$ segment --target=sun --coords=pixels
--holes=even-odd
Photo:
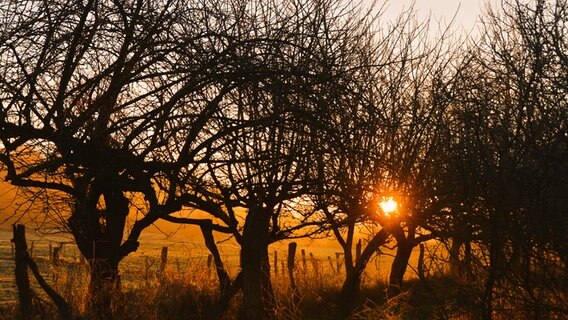
[[[385,214],[386,216],[390,216],[391,213],[397,210],[398,204],[392,197],[387,197],[389,198],[386,198],[382,201],[379,204],[382,210]]]

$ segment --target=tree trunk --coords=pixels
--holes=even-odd
[[[339,306],[341,318],[347,318],[355,308],[356,305],[359,298],[360,290],[361,278],[362,270],[360,273],[356,268],[352,268],[350,272],[347,273],[339,294]]]
[[[493,302],[494,288],[498,275],[498,271],[500,259],[500,251],[496,239],[491,240],[495,240],[490,243],[490,249],[489,270],[488,275],[485,283],[483,319],[487,320],[491,320],[493,315]],[[494,237],[497,238],[497,236]]]
[[[347,232],[347,236],[345,240],[345,246],[343,247],[344,261],[345,268],[346,272],[346,276],[348,273],[352,273],[355,264],[353,260],[353,256],[352,252],[353,248],[353,242],[355,230],[355,224],[353,223],[354,224],[350,224]],[[337,267],[337,272],[339,273],[340,271],[339,267],[340,269],[339,263]]]
[[[270,214],[261,209],[253,208],[248,213],[244,226],[241,247],[241,260],[243,299],[245,311],[245,318],[251,320],[264,319],[267,314],[266,305],[268,301],[265,300],[267,296],[265,290],[270,290],[267,287],[267,276],[264,272],[269,272],[263,265],[268,253],[268,241]]]
[[[17,224],[13,226],[13,237],[12,242],[14,243],[15,251],[15,275],[19,301],[20,315],[22,319],[31,319],[33,314],[32,293],[29,282],[28,267],[28,259],[27,244],[25,234],[25,226],[23,225]]]
[[[263,295],[263,299],[265,306],[265,308],[271,315],[274,310],[275,303],[275,299],[274,292],[270,277],[271,271],[270,265],[269,256],[268,246],[265,246],[264,249],[262,261],[262,281]]]
[[[460,249],[462,245],[462,242],[457,240],[456,238],[453,238],[449,252],[449,276],[453,279],[458,279],[459,275],[460,265],[461,264],[460,259]]]
[[[469,241],[464,243],[465,247],[463,265],[464,263],[464,270],[466,277],[467,281],[471,281],[473,278],[472,254],[471,241],[470,243]]]
[[[94,256],[89,260],[90,274],[90,280],[88,292],[88,296],[87,309],[90,316],[96,319],[101,319],[112,318],[117,304],[113,303],[120,295],[120,280],[118,268],[119,261],[117,256],[112,254],[113,247],[102,241],[93,243],[94,251]]]
[[[216,272],[219,280],[220,293],[220,297],[223,297],[231,287],[231,281],[229,276],[227,272],[224,267],[222,260],[214,239],[211,227],[206,225],[202,225],[201,229],[205,242],[206,246],[209,250],[213,258],[215,265]]]
[[[218,319],[222,319],[229,306],[229,303],[232,298],[242,287],[242,273],[239,273],[232,283],[230,283],[229,287],[220,298],[206,314],[204,318],[206,319],[210,319],[214,320]]]
[[[37,281],[40,286],[51,299],[55,304],[58,310],[59,315],[59,319],[64,320],[69,320],[73,319],[73,314],[71,306],[67,302],[63,297],[52,288],[42,276],[35,262],[28,256],[27,261],[29,267]]]
[[[369,260],[386,241],[389,235],[389,234],[385,228],[383,228],[374,236],[364,249],[360,257],[356,262],[353,268],[352,268],[347,272],[346,277],[340,291],[338,301],[340,313],[340,317],[344,318],[348,317],[355,307],[359,298],[361,279],[362,274]]]
[[[403,278],[407,268],[409,260],[413,247],[412,243],[406,239],[401,241],[397,239],[398,244],[397,249],[396,255],[391,267],[391,272],[389,278],[389,286],[387,292],[388,298],[394,297],[400,293],[402,288]]]
[[[504,229],[501,226],[505,225],[505,223],[501,223],[503,214],[499,214],[504,211],[499,209],[490,214],[489,229],[489,266],[488,275],[485,284],[483,319],[488,320],[493,319],[493,310],[494,288],[498,279],[501,275],[501,261],[504,256],[502,234]]]
[[[123,257],[120,251],[126,219],[129,209],[129,201],[121,191],[112,190],[112,186],[105,185],[106,189],[97,192],[93,186],[86,192],[86,197],[77,203],[73,213],[68,222],[71,231],[82,254],[88,261],[90,268],[90,280],[87,298],[87,314],[94,319],[105,319],[112,318],[115,311],[120,313],[120,308],[123,304],[114,301],[121,296],[119,269],[119,263]],[[100,196],[104,197],[105,210],[97,208]]]
[[[419,256],[417,269],[419,278],[422,282],[423,281],[426,279],[424,267],[425,247],[423,243],[420,243],[419,246],[420,251],[419,252]]]

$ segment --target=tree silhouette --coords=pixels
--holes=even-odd
[[[339,299],[343,314],[349,314],[356,304],[362,274],[371,256],[394,235],[398,249],[391,277],[394,286],[399,287],[413,247],[419,243],[433,237],[430,233],[415,236],[416,231],[437,208],[432,203],[434,196],[429,182],[437,176],[433,159],[438,154],[441,119],[448,102],[446,88],[449,84],[453,70],[450,51],[443,53],[447,48],[445,38],[436,43],[427,43],[428,23],[420,24],[413,20],[413,11],[402,13],[393,28],[384,31],[381,37],[376,36],[375,49],[366,49],[370,67],[358,73],[358,78],[350,80],[350,90],[341,91],[335,90],[329,99],[334,108],[322,115],[321,123],[332,122],[331,131],[325,141],[318,142],[323,155],[318,160],[318,173],[321,178],[320,191],[314,196],[314,200],[325,214],[324,225],[331,229],[342,248],[345,258],[346,278],[341,290]],[[359,259],[354,258],[354,236],[370,223],[379,226],[368,239]],[[386,197],[394,197],[400,204],[401,210],[388,217],[381,212],[379,202]]]
[[[333,101],[326,99],[338,90],[346,90],[356,75],[371,62],[365,60],[364,51],[370,36],[365,24],[361,24],[357,9],[343,7],[340,1],[309,3],[298,1],[293,6],[268,4],[260,5],[262,14],[239,20],[235,25],[257,38],[265,38],[273,34],[278,35],[279,42],[254,41],[240,56],[243,65],[251,63],[253,72],[241,74],[246,83],[227,96],[224,102],[231,108],[233,117],[220,118],[216,126],[237,128],[220,140],[211,151],[211,160],[201,165],[202,175],[198,182],[187,185],[186,193],[196,195],[185,204],[208,212],[231,228],[241,250],[241,268],[243,296],[247,318],[262,318],[273,306],[268,261],[268,245],[279,240],[311,234],[319,229],[318,215],[313,203],[306,196],[317,192],[315,184],[319,179],[313,167],[321,154],[314,146],[323,140],[324,132],[328,132],[330,122],[322,123],[323,117]],[[263,22],[269,19],[273,22],[269,26]]]
[[[201,152],[222,133],[212,131],[208,124],[209,120],[219,116],[223,96],[232,91],[240,80],[233,67],[241,61],[230,61],[242,43],[227,32],[233,27],[212,14],[211,3],[190,3],[186,1],[68,1],[54,4],[19,1],[2,6],[1,16],[5,26],[0,47],[2,76],[0,82],[2,104],[0,121],[2,148],[0,159],[8,181],[32,191],[35,196],[44,195],[49,196],[48,207],[61,198],[70,205],[70,213],[60,221],[71,232],[83,256],[89,261],[91,274],[89,303],[92,313],[102,317],[109,316],[113,288],[119,285],[118,265],[122,258],[136,250],[142,230],[157,220],[179,210],[185,199],[175,192],[163,193],[155,187],[195,162],[202,162],[207,153]],[[126,223],[135,201],[145,201],[147,209],[132,223]],[[168,186],[176,191],[177,180],[171,180]],[[240,11],[227,13],[237,17],[246,13]],[[180,149],[172,148],[183,141]]]
[[[461,76],[460,85],[454,97],[453,106],[447,117],[451,139],[449,143],[445,181],[456,181],[452,192],[447,193],[448,197],[455,197],[448,207],[453,226],[446,226],[457,243],[474,241],[489,264],[483,264],[484,292],[484,317],[489,320],[494,312],[496,295],[507,295],[508,299],[520,299],[526,305],[526,311],[536,317],[556,309],[556,301],[535,296],[535,290],[545,290],[551,293],[563,290],[561,283],[541,275],[551,268],[565,268],[565,262],[554,262],[556,257],[565,257],[565,234],[557,228],[565,228],[567,223],[565,215],[566,203],[556,196],[566,188],[566,181],[558,178],[566,171],[566,103],[565,86],[562,76],[566,71],[559,45],[566,42],[566,34],[559,26],[565,23],[566,2],[548,3],[540,0],[527,5],[517,1],[507,1],[501,11],[490,10],[484,21],[484,37],[470,48],[471,57]],[[521,289],[514,293],[505,293],[511,284]],[[528,279],[539,278],[537,285]]]

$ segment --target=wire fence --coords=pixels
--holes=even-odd
[[[193,282],[197,285],[210,284],[216,281],[215,263],[212,256],[202,243],[178,241],[166,243],[151,243],[141,246],[138,251],[121,260],[120,269],[122,285],[127,288],[158,280],[160,274],[165,273]],[[88,264],[72,241],[64,240],[50,240],[43,238],[28,240],[28,251],[32,258],[38,265],[43,277],[50,283],[62,282],[62,269],[66,272],[67,290],[76,285],[83,285],[88,277]],[[333,248],[309,245],[304,247],[299,247],[293,258],[293,272],[297,286],[323,287],[340,286],[345,276],[345,263],[343,253]],[[18,297],[14,277],[14,248],[8,237],[0,240],[0,304],[11,303]],[[290,285],[289,262],[290,255],[287,244],[276,244],[269,253],[270,271],[275,285]],[[376,283],[386,283],[393,255],[387,251],[374,256],[368,264],[362,279],[363,284],[372,285]],[[225,269],[233,278],[239,271],[239,252],[237,244],[221,243],[219,249]],[[412,266],[407,273],[406,278],[417,277]],[[416,261],[418,257],[412,257],[411,262]],[[37,286],[35,291],[42,291]]]

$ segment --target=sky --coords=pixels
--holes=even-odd
[[[430,14],[433,29],[437,25],[439,20],[441,26],[445,27],[452,19],[455,15],[454,27],[459,30],[464,29],[462,31],[475,33],[477,29],[476,23],[479,21],[479,14],[485,11],[487,1],[494,5],[500,1],[498,0],[387,0],[386,7],[385,17],[395,17],[403,10],[409,8],[414,1],[414,7],[416,12],[416,16],[419,21],[426,20]],[[377,4],[380,5],[386,0],[378,0]],[[365,0],[371,2],[373,0]]]

